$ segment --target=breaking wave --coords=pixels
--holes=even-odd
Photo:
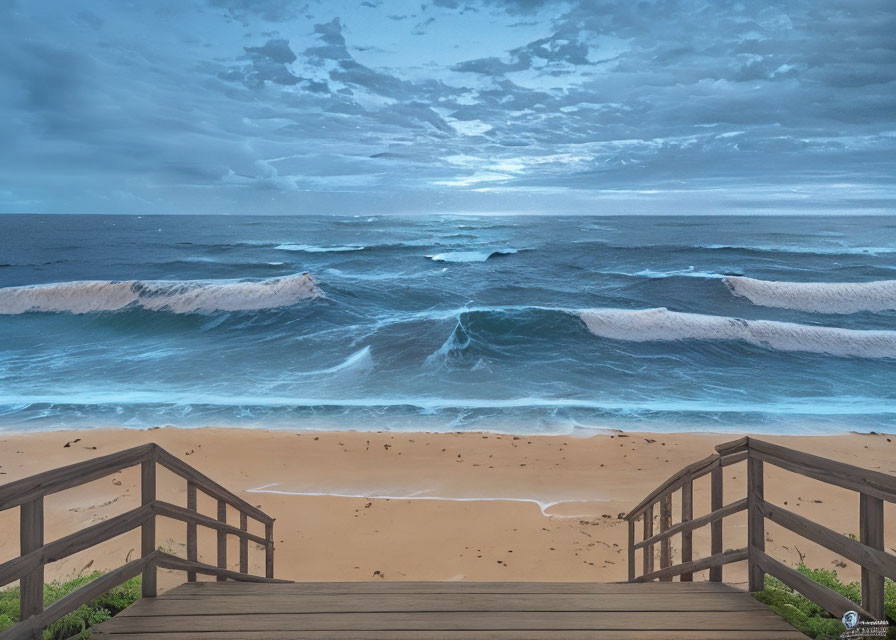
[[[816,283],[804,282],[768,281],[742,277],[725,277],[724,281],[733,294],[747,298],[753,303],[761,306],[783,308],[811,312],[834,313],[853,313],[863,311],[873,312],[896,309],[896,280],[877,281],[861,283]]]
[[[737,340],[763,347],[783,351],[795,351],[868,358],[896,358],[896,331],[870,330],[856,330],[763,320],[747,320],[729,317],[673,312],[665,308],[639,310],[609,309],[593,309],[581,310],[577,313],[591,333],[597,336],[619,340],[642,342],[646,341],[713,340]]]
[[[437,254],[427,255],[425,257],[436,262],[455,262],[459,263],[470,262],[484,262],[490,258],[510,255],[518,253],[517,249],[507,249],[488,251],[466,251],[446,252]]]
[[[758,246],[742,245],[710,244],[708,245],[696,245],[692,247],[683,247],[687,249],[701,249],[713,251],[736,251],[766,253],[800,254],[813,255],[863,255],[876,256],[896,253],[896,248],[888,247],[845,246],[841,245],[831,246],[817,246],[813,247],[788,245],[774,245]]]
[[[0,314],[20,314],[28,312],[66,312],[78,314],[136,308],[181,314],[203,312],[255,310],[288,306],[302,300],[318,297],[322,295],[309,273],[257,281],[220,280],[126,281],[78,281],[5,288],[0,289]]]

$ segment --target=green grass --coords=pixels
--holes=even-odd
[[[833,618],[825,611],[775,578],[766,575],[765,589],[753,596],[765,604],[795,627],[810,637],[819,640],[836,640],[845,630],[839,619]],[[861,602],[861,588],[858,582],[843,583],[834,570],[810,569],[801,563],[797,570],[814,581],[837,592],[856,603]],[[892,625],[896,617],[896,584],[888,578],[885,583],[885,612]],[[896,627],[891,627],[887,638],[896,639]]]
[[[43,632],[44,640],[63,640],[69,638],[83,640],[90,637],[89,628],[113,616],[137,600],[141,597],[141,580],[139,576],[127,581],[87,604],[83,605],[59,620]],[[100,571],[62,582],[52,582],[44,586],[44,606],[48,605],[82,586],[103,575]],[[19,621],[19,588],[0,591],[0,631]]]

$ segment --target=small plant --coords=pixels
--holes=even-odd
[[[124,609],[141,597],[141,580],[139,576],[129,580],[65,616],[46,629],[43,634],[44,640],[63,640],[67,639],[84,640],[90,637],[89,628],[110,618]],[[62,582],[56,581],[46,584],[44,590],[44,605],[46,606],[103,575],[100,571]],[[19,611],[20,593],[17,587],[0,592],[0,631],[11,626],[19,621]]]
[[[753,595],[756,599],[765,604],[797,629],[817,640],[836,640],[845,630],[840,620],[833,617],[823,609],[773,577],[767,575],[764,590]],[[857,582],[842,583],[835,570],[810,569],[801,563],[798,567],[798,571],[815,582],[829,588],[856,603],[861,602],[861,585]],[[891,622],[896,618],[896,584],[888,578],[885,583],[885,614]],[[892,627],[887,638],[896,639],[896,627]]]

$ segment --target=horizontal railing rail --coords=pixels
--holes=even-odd
[[[20,621],[0,634],[0,640],[40,638],[42,629],[84,604],[131,578],[142,575],[142,597],[156,597],[158,568],[186,571],[188,580],[194,581],[197,574],[212,575],[217,579],[256,582],[289,582],[274,578],[273,518],[155,444],[149,444],[52,470],[0,486],[0,511],[16,507],[20,508],[20,556],[0,564],[0,587],[20,580]],[[137,465],[141,467],[141,506],[48,543],[44,542],[44,497],[99,479]],[[141,532],[141,556],[87,584],[44,608],[43,597],[45,564],[57,561],[138,528]],[[156,549],[155,526],[157,517],[165,517],[187,523],[187,559],[179,558]],[[156,472],[158,464],[187,481],[187,508],[156,499]],[[217,531],[217,567],[198,562],[197,535],[198,525]],[[249,574],[248,542],[262,546],[265,551],[265,576]],[[239,538],[239,571],[227,570],[227,535]],[[217,500],[217,519],[197,512],[197,491]],[[249,517],[264,525],[265,536],[256,535],[248,531]],[[240,513],[240,527],[227,523],[228,505]]]
[[[763,590],[766,574],[772,575],[836,616],[852,610],[869,619],[884,619],[884,578],[896,579],[896,557],[884,550],[883,502],[896,502],[896,477],[751,438],[746,437],[716,447],[716,454],[682,469],[653,491],[626,516],[629,527],[628,563],[630,581],[671,580],[677,575],[681,581],[691,581],[695,572],[709,570],[709,581],[722,581],[722,566],[733,562],[748,561],[749,591]],[[764,463],[823,482],[858,492],[860,497],[858,540],[832,530],[764,499]],[[765,545],[765,523],[766,519],[861,566],[862,603],[855,603],[766,554]],[[729,504],[723,505],[723,467],[743,461],[747,461],[746,497]],[[722,552],[723,519],[747,510],[747,546]],[[710,513],[694,518],[693,513],[693,481],[711,474]],[[711,526],[711,555],[693,560],[692,531],[707,525]],[[675,491],[681,491],[681,522],[672,525],[672,499]],[[681,534],[681,562],[673,565],[671,559],[671,538]],[[635,541],[636,523],[643,519],[643,534],[640,541]],[[643,554],[643,571],[637,574],[636,551]],[[655,545],[660,545],[660,568],[654,569]],[[654,508],[659,507],[659,533],[654,533]]]

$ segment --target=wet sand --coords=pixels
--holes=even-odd
[[[608,433],[591,436],[517,436],[486,433],[295,432],[221,428],[183,429],[169,427],[146,430],[108,429],[0,434],[0,483],[153,441],[276,518],[276,577],[310,581],[407,580],[612,581],[627,579],[627,525],[621,516],[678,469],[713,453],[713,445],[735,439],[733,435],[693,434]],[[136,506],[139,501],[139,472],[132,468],[46,499],[46,540],[52,540]],[[858,495],[776,469],[767,471],[766,498],[842,533],[858,534]],[[896,436],[847,434],[834,436],[792,436],[762,437],[776,443],[887,473],[896,473]],[[47,579],[70,577],[83,571],[111,569],[139,555],[139,530],[47,566]],[[794,566],[802,557],[809,566],[835,569],[850,580],[859,577],[855,565],[770,523],[767,527],[767,552]],[[18,556],[18,509],[0,513],[0,562]],[[156,544],[171,552],[185,556],[185,524],[160,519]],[[159,472],[158,498],[185,506],[185,483],[164,470]],[[746,474],[744,462],[725,470],[726,503],[743,498]],[[745,515],[726,520],[724,548],[745,547]],[[695,483],[695,516],[709,511],[709,477]],[[206,529],[199,537],[200,560],[215,564],[215,535]],[[744,585],[745,562],[726,567],[725,582]],[[707,527],[694,534],[695,558],[709,553]],[[264,553],[250,544],[250,563],[254,572],[263,573]],[[184,575],[165,571],[159,581],[163,588],[182,582]],[[200,497],[200,511],[214,517],[215,502]],[[238,557],[236,541],[231,539],[228,558],[235,570]],[[896,529],[888,527],[887,548],[896,553]],[[235,510],[228,512],[229,522],[239,523]],[[673,539],[673,554],[677,557],[680,539]]]

